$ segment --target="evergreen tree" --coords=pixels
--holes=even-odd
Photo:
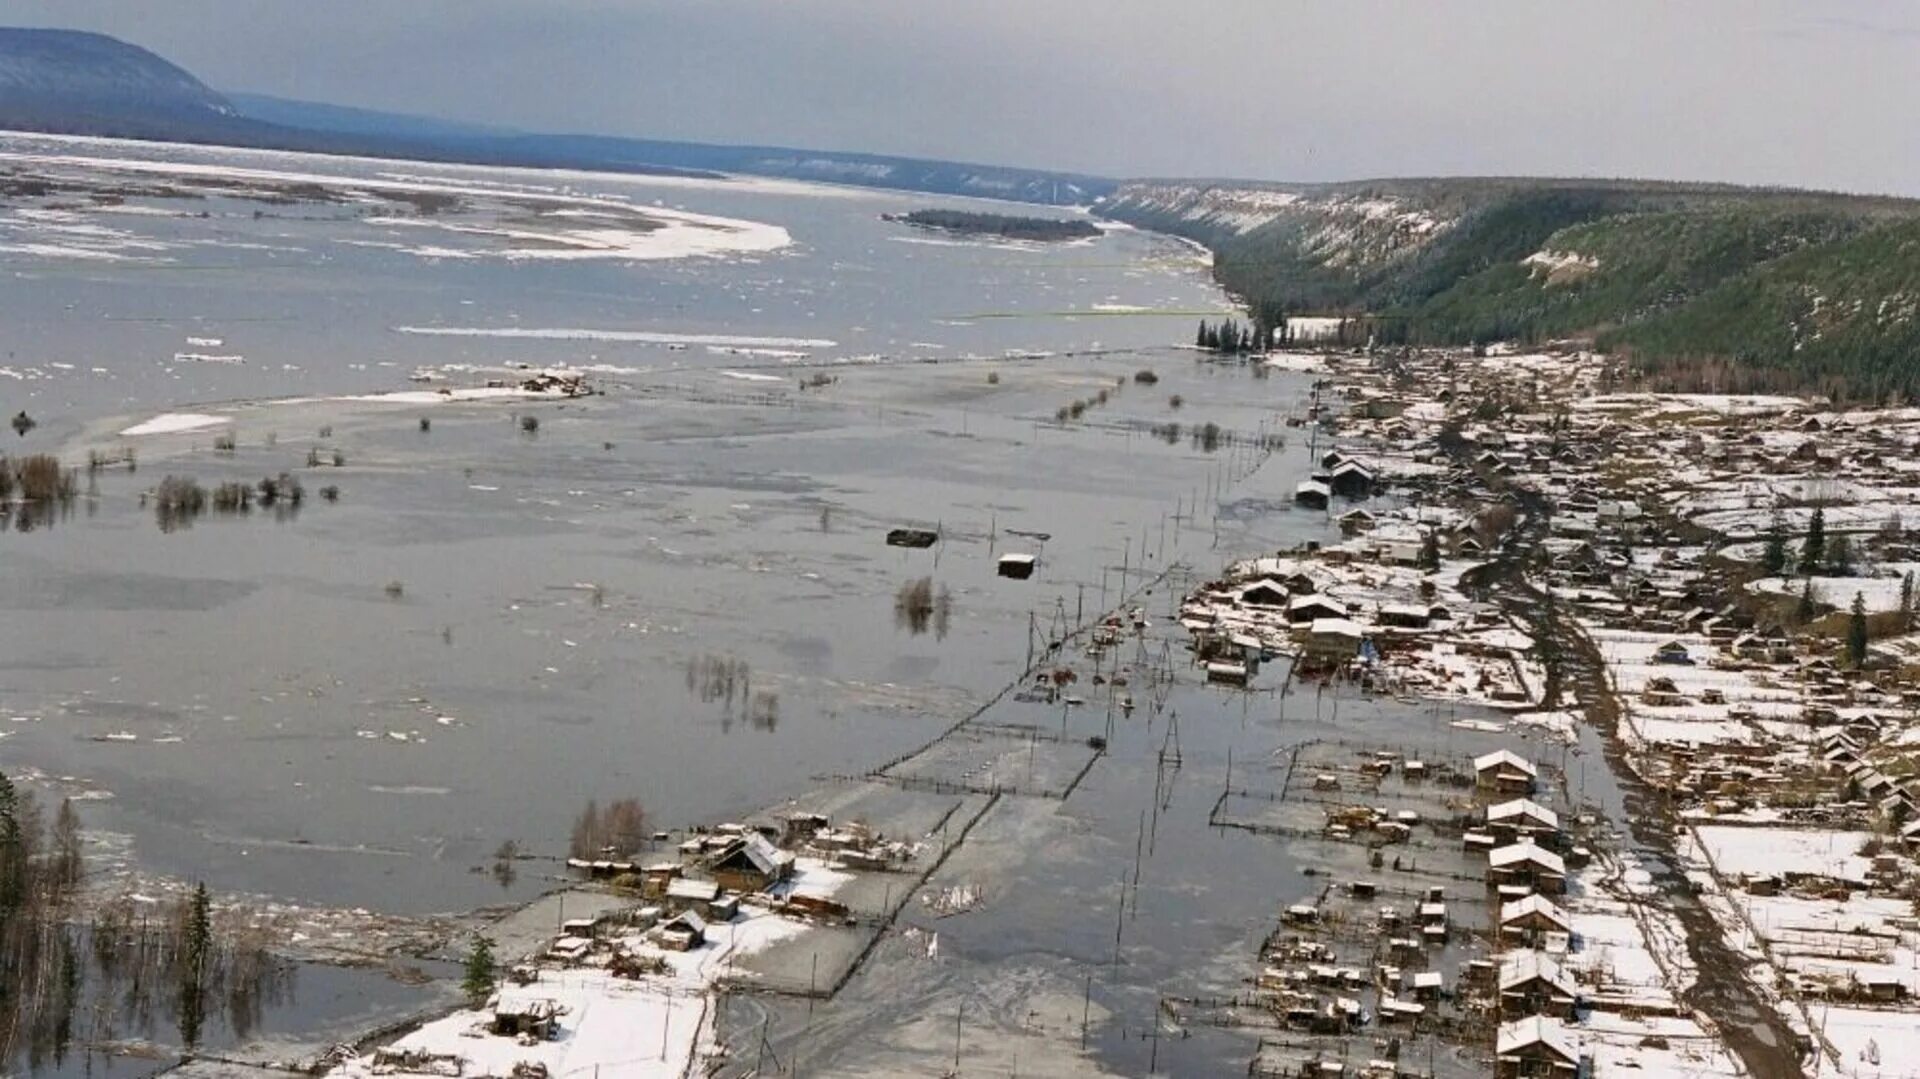
[[[1915,573],[1910,570],[1902,578],[1900,605],[1901,623],[1903,629],[1911,630],[1913,624],[1915,604]]]
[[[1799,572],[1810,575],[1816,573],[1824,560],[1826,548],[1824,512],[1822,508],[1815,508],[1810,518],[1798,565]]]
[[[1827,565],[1829,574],[1833,576],[1850,576],[1853,571],[1853,552],[1851,543],[1846,535],[1837,535],[1827,542]]]
[[[1796,608],[1796,618],[1799,623],[1804,624],[1809,622],[1815,617],[1816,607],[1812,591],[1812,582],[1809,578],[1805,583]]]
[[[1210,347],[1209,342],[1209,329],[1208,324],[1204,318],[1199,323],[1195,341],[1196,347],[1204,349]]]
[[[1850,608],[1847,638],[1847,653],[1851,665],[1857,669],[1863,666],[1866,660],[1869,635],[1863,594],[1857,591]]]
[[[204,988],[213,950],[210,898],[204,881],[196,885],[191,898],[185,930],[184,949],[185,964],[182,976],[186,988],[196,992]]]
[[[462,987],[470,1002],[476,1008],[482,1005],[492,992],[497,980],[496,963],[493,954],[493,942],[487,936],[476,936],[465,962],[465,971]]]
[[[23,836],[19,818],[19,794],[10,779],[0,773],[0,923],[4,923],[24,902],[26,887],[26,862]]]
[[[1762,568],[1767,576],[1778,576],[1782,574],[1787,564],[1786,537],[1777,523],[1769,532],[1762,558]]]

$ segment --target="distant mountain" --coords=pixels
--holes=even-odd
[[[1096,213],[1197,240],[1215,251],[1215,277],[1273,324],[1282,313],[1351,315],[1376,342],[1417,344],[1524,343],[1577,335],[1629,356],[1655,386],[1741,391],[1814,389],[1840,396],[1920,395],[1920,201],[1722,185],[1632,181],[1475,178],[1386,180],[1309,185],[1192,181],[1130,181],[1096,206]]]
[[[12,128],[79,133],[123,133],[138,137],[160,137],[173,131],[197,139],[246,129],[231,103],[182,69],[148,51],[104,35],[62,30],[0,28],[0,123]]]
[[[248,94],[222,95],[156,54],[103,35],[75,31],[0,28],[0,128],[477,164],[701,175],[728,172],[1050,204],[1084,204],[1111,191],[1115,182],[1092,176],[879,155],[766,147],[747,147],[581,135],[529,134],[471,124]]]
[[[400,139],[459,139],[490,138],[518,134],[509,128],[442,120],[406,114],[356,108],[257,94],[229,92],[224,95],[240,116],[284,128]]]

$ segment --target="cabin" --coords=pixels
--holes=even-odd
[[[1571,930],[1571,919],[1568,913],[1546,897],[1538,894],[1531,894],[1501,905],[1499,916],[1499,930],[1503,939],[1536,946],[1549,934],[1569,934]]]
[[[1673,665],[1691,665],[1695,662],[1684,644],[1677,640],[1670,640],[1657,647],[1652,658],[1654,663]]]
[[[1538,774],[1538,769],[1532,762],[1508,750],[1502,749],[1475,758],[1473,762],[1478,789],[1523,795],[1532,793]]]
[[[701,946],[705,943],[707,924],[702,916],[691,910],[686,910],[654,930],[655,941],[665,950],[685,952]]]
[[[1324,510],[1329,506],[1333,490],[1325,483],[1315,479],[1308,479],[1300,482],[1295,488],[1294,499],[1297,504],[1309,509]]]
[[[1373,470],[1354,460],[1345,460],[1332,468],[1327,484],[1333,493],[1345,498],[1365,498],[1371,494],[1375,478]]]
[[[540,1041],[550,1040],[555,1033],[559,1011],[557,1003],[552,999],[533,991],[538,986],[527,988],[508,987],[501,989],[496,999],[490,1026],[492,1034],[513,1037],[528,1037]]]
[[[676,912],[692,911],[704,915],[719,898],[721,887],[717,881],[679,877],[668,882],[662,897],[669,908]]]
[[[1017,553],[1004,555],[999,558],[997,565],[998,576],[1011,579],[1021,580],[1030,579],[1037,565],[1037,555]]]
[[[1285,607],[1289,598],[1289,592],[1284,585],[1270,578],[1264,578],[1242,587],[1238,598],[1243,605],[1267,607]]]
[[[1287,604],[1287,618],[1290,623],[1309,623],[1323,619],[1342,619],[1346,617],[1347,612],[1344,606],[1323,596],[1313,595],[1296,595]]]
[[[1377,523],[1376,515],[1365,509],[1357,507],[1339,515],[1336,520],[1343,534],[1350,536],[1373,529]]]
[[[777,849],[761,835],[753,833],[711,863],[708,869],[717,884],[729,890],[745,893],[757,893],[789,878],[794,865],[794,855],[790,852]]]
[[[932,547],[940,536],[936,531],[916,528],[895,528],[886,533],[886,543],[890,546],[921,549]]]
[[[1345,618],[1317,618],[1309,625],[1304,655],[1308,660],[1317,662],[1342,663],[1352,659],[1359,652],[1363,637],[1361,626]]]
[[[1555,895],[1564,891],[1566,872],[1564,861],[1560,856],[1541,847],[1529,840],[1493,850],[1488,855],[1487,878],[1489,885],[1497,887],[1524,886],[1544,895]]]
[[[1543,1079],[1547,1077],[1571,1079],[1581,1072],[1581,1060],[1563,1026],[1556,1020],[1536,1016],[1504,1023],[1497,1029],[1494,1079]]]
[[[1500,1014],[1509,1019],[1533,1016],[1548,1016],[1572,1020],[1579,997],[1578,986],[1551,957],[1541,952],[1528,950],[1508,955],[1503,961],[1499,974],[1498,991]]]

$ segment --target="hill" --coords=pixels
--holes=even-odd
[[[1913,320],[1920,291],[1920,201],[1797,191],[1681,183],[1493,178],[1392,180],[1316,185],[1154,181],[1127,183],[1096,207],[1104,216],[1197,239],[1214,250],[1216,277],[1271,325],[1285,312],[1349,315],[1384,343],[1463,344],[1586,336],[1631,356],[1638,370],[1657,385],[1725,390],[1812,389],[1854,397],[1920,392],[1920,329]]]
[[[205,137],[244,130],[231,103],[183,70],[148,51],[104,35],[60,30],[0,28],[0,125],[38,130],[60,130],[76,133],[100,133],[110,130],[137,135],[173,130]]]
[[[247,94],[221,95],[177,66],[148,51],[104,35],[64,30],[0,28],[0,129],[103,136],[475,164],[706,176],[726,172],[1048,204],[1081,205],[1114,190],[1113,181],[1079,174],[871,154],[756,146],[735,146],[586,135],[521,133],[478,125]]]

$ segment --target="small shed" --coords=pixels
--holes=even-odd
[[[551,998],[530,989],[509,987],[501,990],[496,999],[490,1028],[494,1034],[513,1037],[526,1036],[543,1041],[551,1039],[555,1032],[559,1011],[557,1003]]]
[[[1000,577],[1021,580],[1027,579],[1032,576],[1037,565],[1038,557],[1032,554],[1017,553],[1002,555],[997,562],[997,572]]]
[[[707,924],[697,912],[686,910],[654,930],[656,940],[662,948],[674,951],[688,951],[705,944]]]

